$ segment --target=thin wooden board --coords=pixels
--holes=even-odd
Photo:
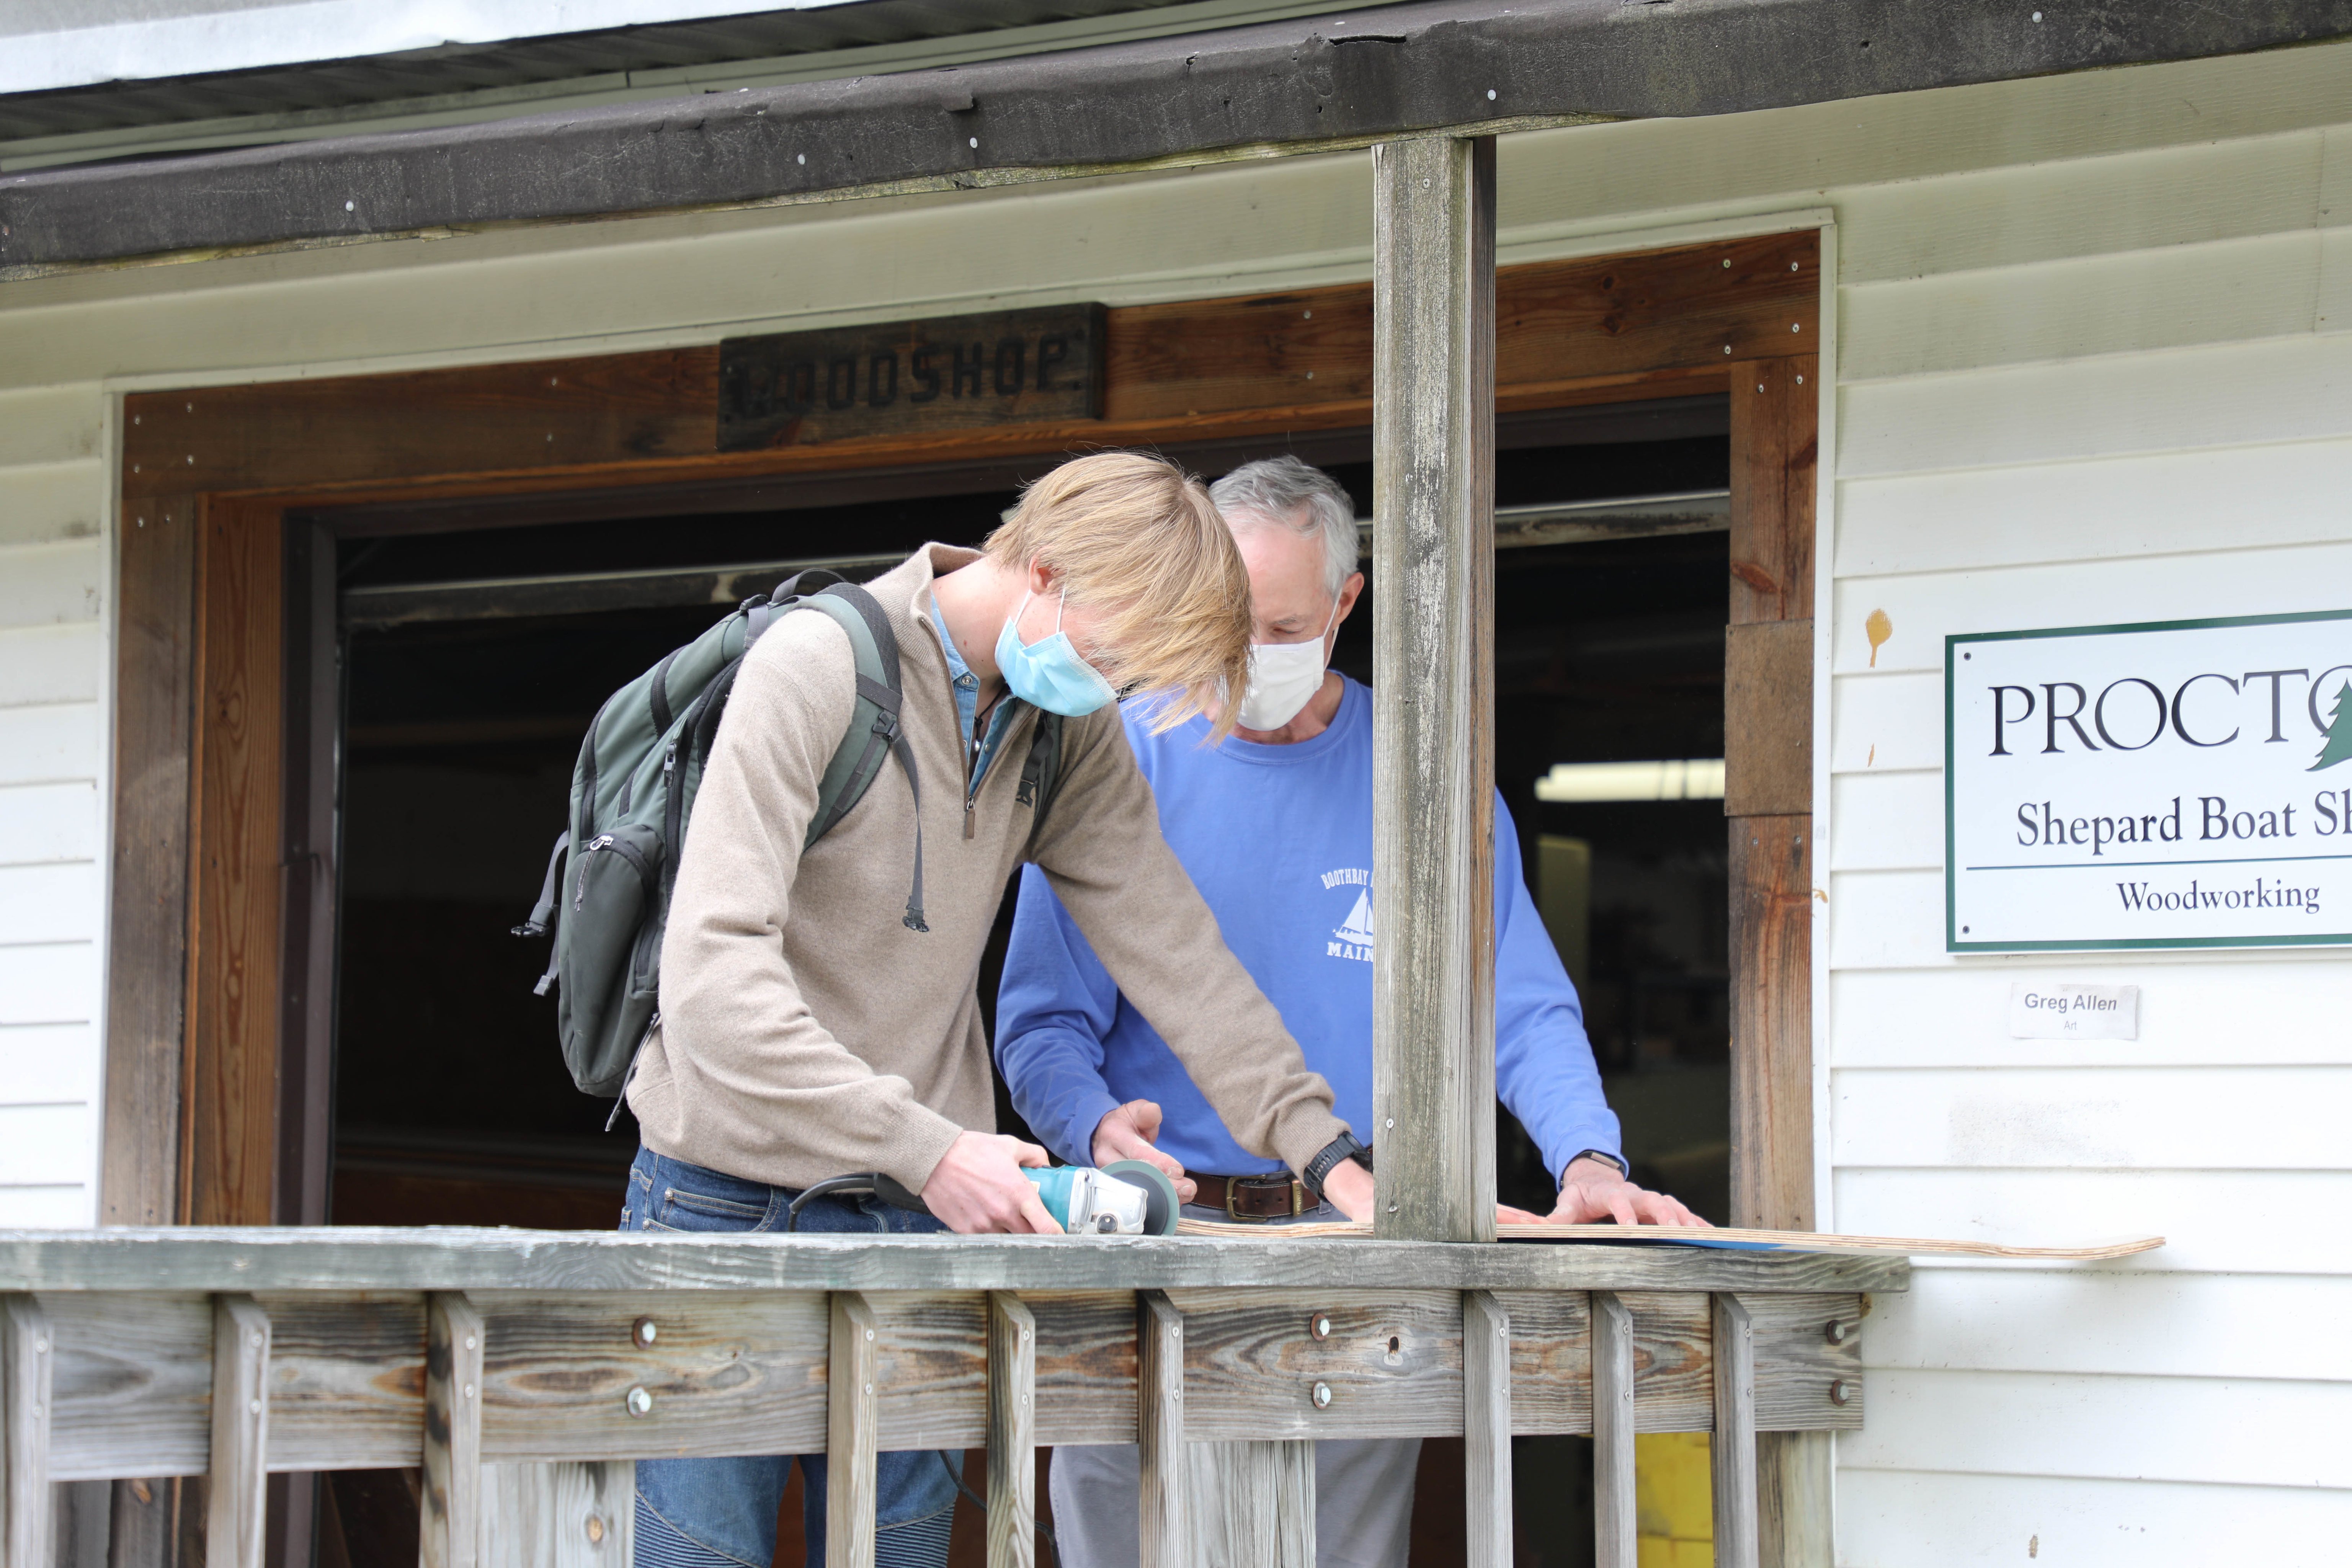
[[[1546,1224],[1505,1226],[1498,1232],[1502,1242],[1602,1243],[1623,1247],[1672,1246],[1726,1251],[1780,1253],[1963,1256],[2053,1261],[2112,1259],[2156,1249],[2166,1244],[2162,1236],[2146,1236],[2074,1247],[2024,1247],[1969,1240],[1853,1236],[1832,1233],[1709,1227],[1704,1229],[1648,1226]],[[1224,1239],[1249,1237],[1265,1240],[1367,1238],[1373,1227],[1362,1222],[1332,1222],[1274,1227],[1245,1223],[1183,1219],[1179,1224],[1178,1235]]]

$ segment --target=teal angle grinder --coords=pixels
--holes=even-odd
[[[1173,1235],[1180,1206],[1174,1184],[1165,1173],[1145,1162],[1128,1160],[1101,1168],[1066,1166],[1024,1169],[1022,1173],[1036,1185],[1046,1212],[1071,1236]],[[901,1209],[929,1214],[928,1207],[919,1197],[891,1178],[877,1172],[828,1178],[806,1188],[789,1205],[786,1231],[794,1231],[802,1206],[821,1195],[870,1194]]]

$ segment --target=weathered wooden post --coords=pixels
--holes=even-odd
[[[1436,138],[1376,145],[1374,296],[1375,871],[1374,1143],[1380,1237],[1476,1242],[1494,1240],[1493,805],[1494,139]]]

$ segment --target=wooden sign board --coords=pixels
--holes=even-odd
[[[720,345],[717,447],[731,451],[1029,423],[1061,423],[1101,416],[1103,306],[1085,304],[726,340]]]

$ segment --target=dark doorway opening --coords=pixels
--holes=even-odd
[[[626,1112],[575,1091],[555,1050],[552,999],[532,994],[546,945],[510,937],[540,886],[585,727],[604,697],[722,615],[750,581],[688,572],[752,563],[895,557],[928,539],[977,544],[1045,458],[1027,464],[775,483],[732,494],[680,496],[673,511],[607,498],[369,517],[340,543],[344,731],[332,1218],[342,1224],[466,1223],[600,1228],[614,1223],[635,1132]],[[1724,831],[1717,800],[1546,803],[1536,787],[1558,763],[1721,757],[1725,534],[1684,517],[1666,536],[1644,536],[1639,510],[1601,508],[1580,542],[1517,546],[1497,554],[1497,778],[1548,919],[1581,902],[1584,936],[1555,921],[1638,1175],[1723,1218],[1727,1120]],[[1496,505],[1507,513],[1624,498],[1720,495],[1729,466],[1723,399],[1709,396],[1633,407],[1509,416],[1500,423]],[[1330,468],[1370,515],[1369,436],[1354,431],[1171,453],[1210,476],[1259,455],[1288,449]],[[1550,1179],[1532,1145],[1507,1116],[1497,1142],[1506,1200],[1549,1207]],[[1369,680],[1370,615],[1360,613],[1342,635],[1336,663]],[[1561,842],[1589,846],[1581,889],[1559,887]],[[991,1015],[1009,902],[981,975],[983,1008]],[[1019,1131],[1002,1094],[1000,1121]]]

